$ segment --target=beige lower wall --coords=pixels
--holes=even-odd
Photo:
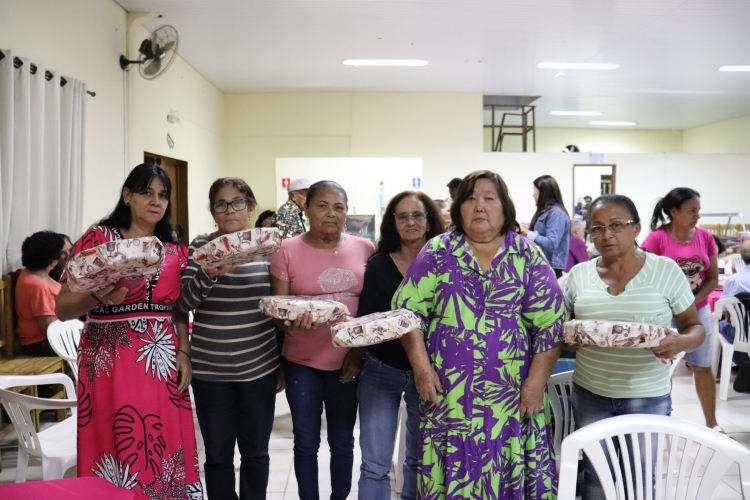
[[[750,154],[750,115],[739,118],[684,130],[683,135],[683,151],[687,153],[702,154]]]

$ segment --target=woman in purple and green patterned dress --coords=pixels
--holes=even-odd
[[[546,383],[560,352],[565,306],[554,274],[539,248],[517,234],[516,212],[503,179],[489,171],[476,171],[462,180],[450,214],[456,230],[431,239],[413,262],[394,299],[394,306],[411,310],[423,320],[423,330],[412,331],[402,339],[414,371],[417,389],[422,398],[420,430],[421,450],[417,491],[420,499],[554,499],[556,495],[556,476]]]

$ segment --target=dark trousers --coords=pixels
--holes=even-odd
[[[357,381],[342,384],[339,380],[341,370],[325,371],[286,361],[286,394],[290,407],[293,425],[294,443],[294,465],[300,500],[319,500],[318,469],[318,453],[320,442],[322,412],[325,404],[328,440],[331,456],[330,466],[331,486],[331,500],[345,500],[351,491],[354,441],[353,431],[357,412]]]
[[[25,355],[37,357],[49,357],[58,356],[50,344],[48,339],[46,339],[41,341],[23,346],[21,346],[21,350]]]
[[[241,458],[240,473],[240,500],[265,500],[269,473],[269,457],[268,448],[274,417],[278,372],[274,372],[249,382],[215,382],[193,379],[191,383],[195,399],[196,411],[205,446],[206,455],[205,470],[206,493],[210,500],[238,499],[235,490],[234,448],[237,442]]]

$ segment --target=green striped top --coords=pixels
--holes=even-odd
[[[647,253],[645,264],[638,274],[627,284],[625,290],[618,297],[608,294],[607,286],[600,278],[596,269],[597,259],[578,264],[572,269],[564,286],[564,296],[571,315],[580,320],[589,319],[649,323],[670,327],[674,315],[682,313],[693,304],[694,298],[687,280],[678,265],[671,259]],[[646,349],[630,348],[608,348],[589,346],[578,349],[573,382],[591,392],[604,397],[615,398],[640,398],[661,396],[670,393],[669,364],[664,364]]]

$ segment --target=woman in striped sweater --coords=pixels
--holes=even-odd
[[[216,180],[209,190],[210,210],[218,228],[214,233],[198,236],[190,245],[190,260],[182,278],[182,292],[178,305],[183,311],[195,310],[191,347],[193,372],[192,384],[198,419],[206,450],[205,474],[208,498],[235,499],[234,446],[238,444],[241,457],[239,492],[241,499],[265,499],[269,474],[268,445],[273,424],[276,393],[284,387],[279,374],[279,350],[274,326],[270,318],[259,312],[258,301],[271,293],[269,275],[270,257],[263,257],[247,264],[203,271],[192,259],[194,251],[218,236],[250,228],[249,221],[257,204],[252,189],[240,178],[228,177]]]

